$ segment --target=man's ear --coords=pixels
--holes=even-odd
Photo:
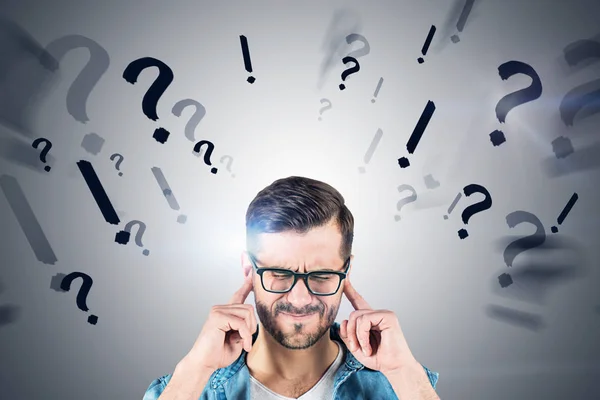
[[[353,261],[354,255],[351,255],[350,258],[350,265],[347,273],[347,277],[350,277],[350,274],[352,270],[353,266]]]
[[[248,274],[252,273],[253,268],[248,256],[247,251],[243,250],[241,254],[241,263],[243,275],[244,277],[248,276]]]

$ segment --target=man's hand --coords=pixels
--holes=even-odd
[[[242,286],[232,297],[228,304],[213,306],[200,334],[191,350],[186,357],[192,360],[198,365],[209,370],[214,370],[228,366],[237,359],[243,348],[249,353],[252,347],[252,335],[256,332],[257,322],[253,306],[244,303],[253,286],[252,273],[246,276]]]
[[[403,400],[413,400],[439,399],[428,378],[422,366],[413,356],[404,337],[397,316],[390,310],[373,310],[361,295],[354,288],[347,277],[344,284],[344,293],[354,308],[348,319],[343,321],[340,326],[340,336],[356,359],[368,368],[379,371],[386,376],[397,396]]]
[[[395,372],[406,366],[413,367],[416,362],[406,342],[398,320],[395,314],[388,310],[373,310],[365,300],[352,285],[347,277],[344,283],[344,293],[354,308],[348,319],[343,321],[340,326],[340,336],[348,348],[356,358],[360,362],[368,368],[387,374]]]

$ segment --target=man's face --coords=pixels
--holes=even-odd
[[[343,281],[337,293],[330,296],[317,296],[310,293],[304,280],[299,279],[291,291],[283,294],[270,293],[264,290],[258,274],[254,273],[254,291],[257,314],[265,330],[281,345],[290,349],[305,349],[315,344],[329,329],[334,322],[339,308],[343,291]],[[342,237],[338,227],[332,223],[322,227],[315,228],[303,235],[292,232],[265,234],[259,235],[260,251],[254,255],[258,268],[278,267],[298,272],[325,270],[343,271],[344,262],[339,253]],[[244,255],[244,264],[246,268],[251,265],[249,259]]]

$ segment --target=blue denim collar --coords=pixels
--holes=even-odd
[[[224,384],[229,379],[239,371],[246,366],[246,351],[242,349],[242,352],[236,361],[226,367],[218,369],[214,372],[210,381],[210,386],[214,389]],[[347,369],[350,371],[358,370],[364,368],[364,365],[357,360],[347,348],[339,335],[340,326],[339,322],[335,322],[330,328],[330,338],[340,343],[344,352],[344,363]],[[258,336],[258,325],[257,330],[253,335],[252,343],[254,344]]]

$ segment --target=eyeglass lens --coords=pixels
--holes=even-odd
[[[336,291],[340,283],[340,275],[324,272],[309,275],[308,282],[309,289],[313,292],[319,294],[331,294]],[[266,290],[278,292],[284,292],[290,290],[294,280],[293,274],[280,271],[264,271],[262,279]]]

